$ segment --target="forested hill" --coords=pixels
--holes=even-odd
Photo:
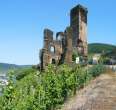
[[[32,65],[18,65],[5,63],[0,63],[0,75],[2,73],[3,74],[8,72],[8,70],[13,69],[17,69],[29,67]]]
[[[98,43],[92,43],[88,45],[88,51],[90,54],[93,53],[103,53],[101,52],[108,53],[114,51],[116,47],[115,45],[108,44]]]
[[[114,48],[113,51],[106,53],[103,55],[116,59],[116,48]]]

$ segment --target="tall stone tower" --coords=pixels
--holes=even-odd
[[[87,12],[88,14],[87,8],[86,8],[81,5],[77,5],[76,7],[72,8],[71,12],[70,13],[70,25],[72,28],[73,33],[72,34],[72,42],[73,48],[77,49],[78,53],[83,56],[87,56]]]

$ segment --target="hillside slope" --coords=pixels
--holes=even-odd
[[[108,44],[98,43],[92,43],[88,45],[88,51],[90,54],[93,53],[103,53],[101,52],[107,53],[113,51],[116,47],[115,45]]]
[[[109,73],[111,74],[107,73],[109,74],[104,74],[100,76],[94,80],[86,87],[79,92],[78,92],[76,96],[75,96],[65,103],[63,108],[60,110],[116,110],[116,103],[115,105],[116,99],[116,74],[114,73]]]
[[[106,53],[105,56],[107,56],[111,58],[116,59],[116,48],[114,48],[113,51]]]
[[[5,63],[0,63],[0,75],[1,73],[4,74],[8,72],[8,70],[13,69],[18,69],[23,68],[30,67],[30,65],[18,65]]]

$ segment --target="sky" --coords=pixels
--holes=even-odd
[[[95,42],[112,44],[116,45],[116,0],[0,0],[0,62],[16,64],[22,65],[33,64],[38,64],[39,62],[39,51],[43,46],[43,32],[44,28],[49,28],[54,31],[54,35],[55,37],[55,33],[60,31],[64,31],[67,26],[69,26],[70,22],[70,9],[77,5],[77,4],[81,4],[88,8],[88,33],[87,40],[88,38],[88,43],[93,43]]]

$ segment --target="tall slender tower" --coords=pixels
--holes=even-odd
[[[71,12],[70,13],[70,25],[72,28],[73,33],[72,34],[72,42],[73,48],[76,48],[79,54],[83,56],[87,56],[87,12],[88,14],[87,8],[86,8],[81,5],[77,5],[76,7],[72,8]]]

